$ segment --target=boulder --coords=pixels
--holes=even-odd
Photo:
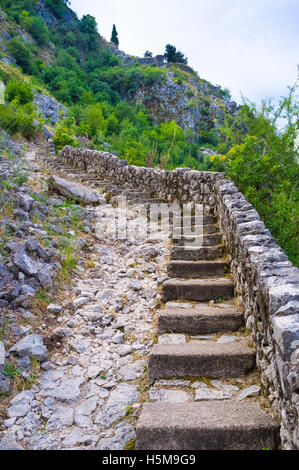
[[[8,394],[10,390],[10,378],[7,376],[2,372],[1,373],[1,368],[0,370],[0,394]],[[0,366],[1,367],[1,364]]]
[[[25,274],[29,276],[36,275],[38,272],[38,268],[35,262],[27,255],[23,246],[22,245],[14,255],[13,258],[13,262],[17,268],[23,272]]]
[[[10,352],[15,353],[20,357],[26,356],[33,357],[41,361],[47,360],[48,356],[47,348],[43,343],[43,339],[41,335],[33,334],[27,336],[17,343],[11,348],[10,347]]]
[[[7,290],[7,286],[11,283],[14,277],[13,277],[12,273],[11,273],[3,266],[1,262],[0,263],[0,293],[3,289],[5,291]]]
[[[14,434],[13,433],[9,433],[9,434],[4,435],[0,441],[0,450],[26,450],[20,445],[19,445]]]
[[[79,202],[83,204],[99,204],[101,201],[100,195],[95,191],[90,189],[79,183],[74,183],[58,177],[56,176],[51,176],[48,181],[49,187],[57,192],[62,195],[66,197],[72,198]]]

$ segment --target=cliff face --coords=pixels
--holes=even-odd
[[[223,99],[220,95],[220,89],[211,85],[198,77],[194,72],[183,72],[178,66],[165,65],[165,78],[163,82],[139,89],[133,99],[134,104],[139,103],[148,109],[157,122],[162,122],[175,120],[184,130],[190,128],[197,133],[201,130],[217,127],[217,124],[222,121],[225,111],[235,113],[237,109],[236,103],[228,100]]]

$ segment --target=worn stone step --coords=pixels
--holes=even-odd
[[[275,451],[279,446],[279,424],[256,403],[252,402],[239,402],[233,401],[221,401],[194,403],[144,403],[137,427],[137,439],[136,446],[137,450],[261,450],[268,448]]]
[[[86,185],[91,186],[93,185],[97,187],[98,188],[100,187],[100,183],[96,180],[92,179],[84,179],[79,181],[81,182],[81,183]]]
[[[191,246],[201,248],[199,247],[206,246],[212,246],[219,245],[221,242],[221,235],[216,233],[212,234],[197,235],[193,236],[191,235],[185,236],[180,237],[182,238],[172,238],[173,244],[177,246]]]
[[[197,233],[202,233],[206,235],[211,234],[219,233],[219,227],[215,224],[205,224],[202,226],[191,226],[191,230],[196,234]],[[190,229],[190,225],[184,228],[181,224],[176,226],[172,225],[172,229],[174,234],[177,233],[183,235],[185,235],[186,228],[189,230]]]
[[[227,300],[233,297],[234,293],[234,285],[230,279],[192,279],[188,280],[176,279],[171,279],[164,282],[162,286],[163,296],[163,300],[164,302],[182,299],[191,301],[204,302],[212,300]]]
[[[171,260],[197,261],[202,260],[215,260],[222,257],[224,253],[224,245],[216,245],[218,246],[204,247],[195,249],[177,246],[174,246],[171,251]]]
[[[105,185],[109,183],[100,180],[100,179],[92,177],[85,177],[80,180],[84,183],[86,183],[84,182],[91,184],[89,183],[94,183],[98,185],[99,187],[103,188],[103,185]]]
[[[72,172],[75,171],[75,169],[71,167],[67,167],[63,165],[60,165],[54,164],[52,165],[51,165],[55,170],[60,171]],[[81,170],[77,170],[77,171],[81,173],[83,171]]]
[[[82,171],[83,170],[77,169],[77,170],[73,168],[69,169],[70,168],[66,169],[62,168],[61,169],[67,172],[71,172],[69,174],[77,175],[78,176],[83,177],[87,175],[88,174]]]
[[[129,190],[115,189],[111,191],[111,194],[114,196],[122,196],[126,198],[128,200],[147,200],[151,199],[151,197],[150,193],[134,191],[135,190]]]
[[[244,316],[239,310],[231,306],[223,307],[217,307],[206,305],[203,306],[189,309],[177,308],[168,308],[158,311],[158,334],[171,333],[178,333],[203,335],[212,333],[238,331],[244,324]]]
[[[220,276],[229,273],[229,264],[223,261],[177,261],[169,261],[167,268],[168,276],[172,278],[201,278],[213,276]]]
[[[148,200],[138,199],[130,201],[128,201],[128,203],[130,206],[135,205],[143,205],[148,209],[149,209],[154,205],[164,203],[165,201],[161,199],[157,199],[153,198]]]
[[[151,384],[157,379],[169,378],[196,377],[225,378],[233,378],[242,377],[254,369],[256,355],[254,350],[248,346],[248,342],[247,338],[240,338],[232,343],[226,343],[211,341],[193,341],[183,344],[157,344],[153,346],[149,359],[149,379]]]
[[[176,226],[183,226],[183,225],[187,226],[191,223],[191,226],[195,226],[198,222],[202,223],[205,225],[213,225],[217,224],[217,218],[213,216],[208,216],[204,215],[202,221],[198,217],[192,216],[190,217],[178,216],[173,217],[173,225]],[[191,222],[190,222],[190,218],[191,218]]]
[[[74,174],[80,175],[85,173],[83,169],[76,169],[76,168],[63,165],[55,165],[55,169],[61,171],[68,172]]]
[[[125,186],[119,186],[115,185],[115,187],[110,191],[112,195],[112,196],[116,196],[121,195],[125,192],[130,192],[136,194],[134,193],[139,192],[133,189],[126,188]]]
[[[108,182],[109,183],[104,183],[100,186],[108,192],[112,192],[112,190],[122,189],[123,190],[127,189],[126,187],[122,186],[118,186],[118,185],[114,183]]]
[[[90,177],[91,178],[87,177],[82,177],[81,179],[80,177],[80,182],[82,182],[82,184],[97,184],[99,187],[101,184],[101,183],[98,179]]]
[[[98,176],[96,175],[85,173],[87,174],[80,174],[79,176],[82,180],[89,181],[89,180],[94,181],[101,182],[103,184],[104,182],[100,180]]]

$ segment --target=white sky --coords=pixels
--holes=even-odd
[[[71,0],[71,7],[78,15],[80,19],[83,14],[92,14],[97,20],[99,33],[110,41],[113,22],[116,24],[120,42],[119,48],[127,53],[142,57],[147,48],[155,54],[164,53],[165,45],[171,42],[189,58],[189,64],[198,72],[201,77],[230,90],[237,103],[241,101],[240,91],[249,99],[257,101],[267,97],[279,97],[286,94],[286,87],[294,83],[296,79],[299,60],[299,0],[115,0]]]

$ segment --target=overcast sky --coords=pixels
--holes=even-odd
[[[80,16],[89,13],[97,19],[99,33],[110,41],[113,22],[116,24],[120,42],[119,48],[127,53],[142,57],[147,48],[155,54],[163,53],[166,44],[172,43],[188,57],[190,65],[198,72],[201,77],[230,90],[237,103],[241,101],[241,94],[257,102],[266,97],[278,98],[286,93],[286,86],[295,83],[299,58],[299,0],[104,0],[71,0],[71,8]]]

